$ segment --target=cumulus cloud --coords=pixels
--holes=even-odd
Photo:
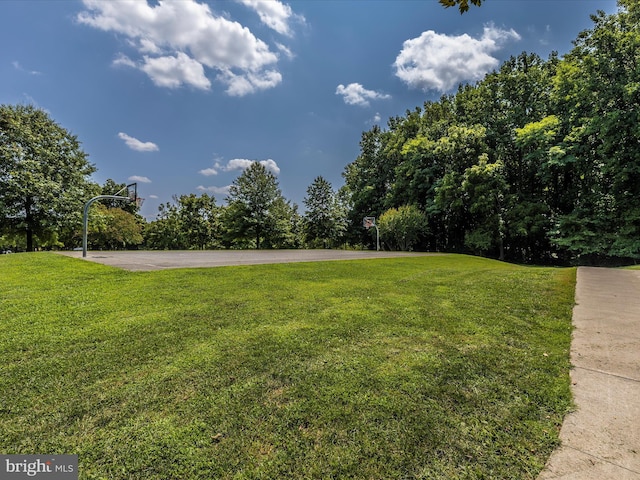
[[[521,39],[520,35],[512,29],[508,30],[499,29],[492,25],[485,25],[481,38],[473,38],[467,34],[452,36],[437,33],[431,30],[423,32],[419,37],[405,41],[401,50],[394,63],[397,77],[413,88],[445,92],[450,90],[462,82],[481,79],[484,75],[496,67],[499,61],[490,54],[498,50],[508,41]]]
[[[135,176],[130,176],[128,179],[129,181],[143,183],[152,183],[152,182],[148,177],[144,176],[140,176],[134,175]]]
[[[181,52],[178,52],[176,56],[153,57],[143,56],[143,63],[138,67],[149,76],[156,85],[162,87],[175,88],[179,87],[183,84],[191,85],[204,90],[208,90],[212,84],[205,75],[203,65]]]
[[[288,22],[294,18],[300,18],[300,16],[294,15],[290,6],[274,0],[270,1],[258,0],[238,0],[239,2],[252,9],[259,15],[261,22],[282,35],[288,36],[292,36],[292,31]]]
[[[151,142],[143,142],[122,132],[118,133],[118,137],[123,140],[127,146],[133,150],[143,152],[158,151],[159,147],[155,143]]]
[[[350,105],[367,106],[369,105],[369,100],[384,99],[388,99],[392,97],[387,94],[383,94],[372,90],[368,90],[358,83],[352,83],[346,86],[339,84],[336,90],[336,95],[342,95],[345,103]]]
[[[274,87],[280,83],[282,78],[280,73],[272,70],[268,71],[253,73],[249,72],[242,75],[238,75],[229,70],[224,70],[217,78],[228,86],[226,93],[232,96],[243,96],[258,90],[262,90]]]
[[[278,57],[265,42],[257,38],[249,29],[237,22],[214,14],[206,3],[199,3],[195,0],[167,1],[151,4],[134,0],[124,0],[116,2],[97,0],[82,0],[87,9],[76,17],[81,24],[123,36],[138,53],[138,58],[131,58],[123,54],[117,56],[114,65],[137,68],[147,74],[155,84],[161,87],[176,88],[185,85],[204,90],[212,88],[205,69],[217,72],[216,79],[225,85],[229,95],[244,95],[276,86],[281,82],[281,75],[276,68]],[[254,2],[250,0],[242,1],[257,10],[262,20],[278,31],[288,32],[286,20],[292,15],[290,7],[277,2]]]
[[[245,170],[251,166],[251,164],[256,162],[255,160],[243,159],[233,159],[228,161],[226,165],[223,165],[218,162],[217,161],[215,167],[225,172],[239,170]],[[271,159],[268,159],[257,162],[264,166],[267,170],[272,172],[275,175],[279,175],[280,169],[275,161]]]

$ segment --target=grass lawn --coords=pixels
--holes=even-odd
[[[426,257],[213,268],[133,273],[48,253],[0,255],[0,454],[78,454],[81,479],[418,479],[535,479],[557,442],[561,420],[570,407],[569,352],[576,269],[530,268],[465,256]]]

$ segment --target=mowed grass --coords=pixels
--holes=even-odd
[[[0,452],[7,454],[79,454],[81,479],[415,479],[534,479],[557,444],[559,427],[571,404],[568,371],[575,270],[521,267],[473,257],[448,256],[214,268],[132,273],[49,253],[4,255],[0,260]]]

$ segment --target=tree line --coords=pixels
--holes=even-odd
[[[618,11],[610,16],[599,10],[592,18],[594,27],[579,34],[571,51],[561,59],[554,53],[547,60],[526,52],[512,58],[474,84],[461,85],[455,94],[446,95],[389,120],[385,128],[376,125],[361,135],[359,156],[343,169],[344,185],[336,192],[324,178],[318,176],[308,188],[303,211],[283,197],[276,178],[259,163],[252,164],[233,183],[223,206],[208,194],[174,196],[173,201],[160,205],[157,219],[146,223],[137,213],[135,206],[104,202],[95,204],[90,215],[89,242],[92,248],[206,249],[211,248],[333,248],[346,245],[375,248],[375,233],[362,227],[363,217],[375,217],[383,248],[465,252],[525,263],[573,263],[638,260],[640,252],[640,4],[634,0],[618,0]],[[110,194],[122,187],[111,180],[101,187],[87,180],[94,170],[75,137],[51,120],[46,113],[31,106],[0,105],[0,246],[21,245],[29,251],[36,247],[73,248],[78,242],[82,204],[97,194]]]
[[[380,216],[391,209],[412,206],[425,215],[427,224],[417,249],[468,252],[514,261],[535,263],[546,262],[560,263],[639,259],[640,251],[640,4],[634,0],[619,0],[619,12],[610,16],[601,11],[591,16],[595,26],[579,34],[570,53],[560,60],[555,53],[546,60],[526,52],[503,63],[500,68],[473,85],[461,85],[457,92],[389,120],[386,130],[376,126],[362,134],[359,157],[347,166],[344,175],[352,201],[349,217],[353,223],[365,215]]]
[[[225,205],[217,205],[214,197],[204,194],[198,196],[194,194],[175,196],[173,201],[160,205],[157,219],[144,226],[145,247],[152,249],[204,249],[227,248],[235,249],[256,248],[280,249],[285,248],[335,248],[342,244],[346,230],[346,205],[342,204],[338,195],[327,180],[319,175],[309,187],[303,201],[306,207],[304,214],[299,213],[298,206],[285,199],[279,187],[276,177],[261,164],[255,161],[232,183]]]

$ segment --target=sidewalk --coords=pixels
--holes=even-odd
[[[640,480],[640,271],[602,268],[580,267],[578,271],[575,307],[573,313],[574,330],[571,351],[571,378],[576,410],[565,418],[560,435],[562,446],[553,453],[537,480]]]

